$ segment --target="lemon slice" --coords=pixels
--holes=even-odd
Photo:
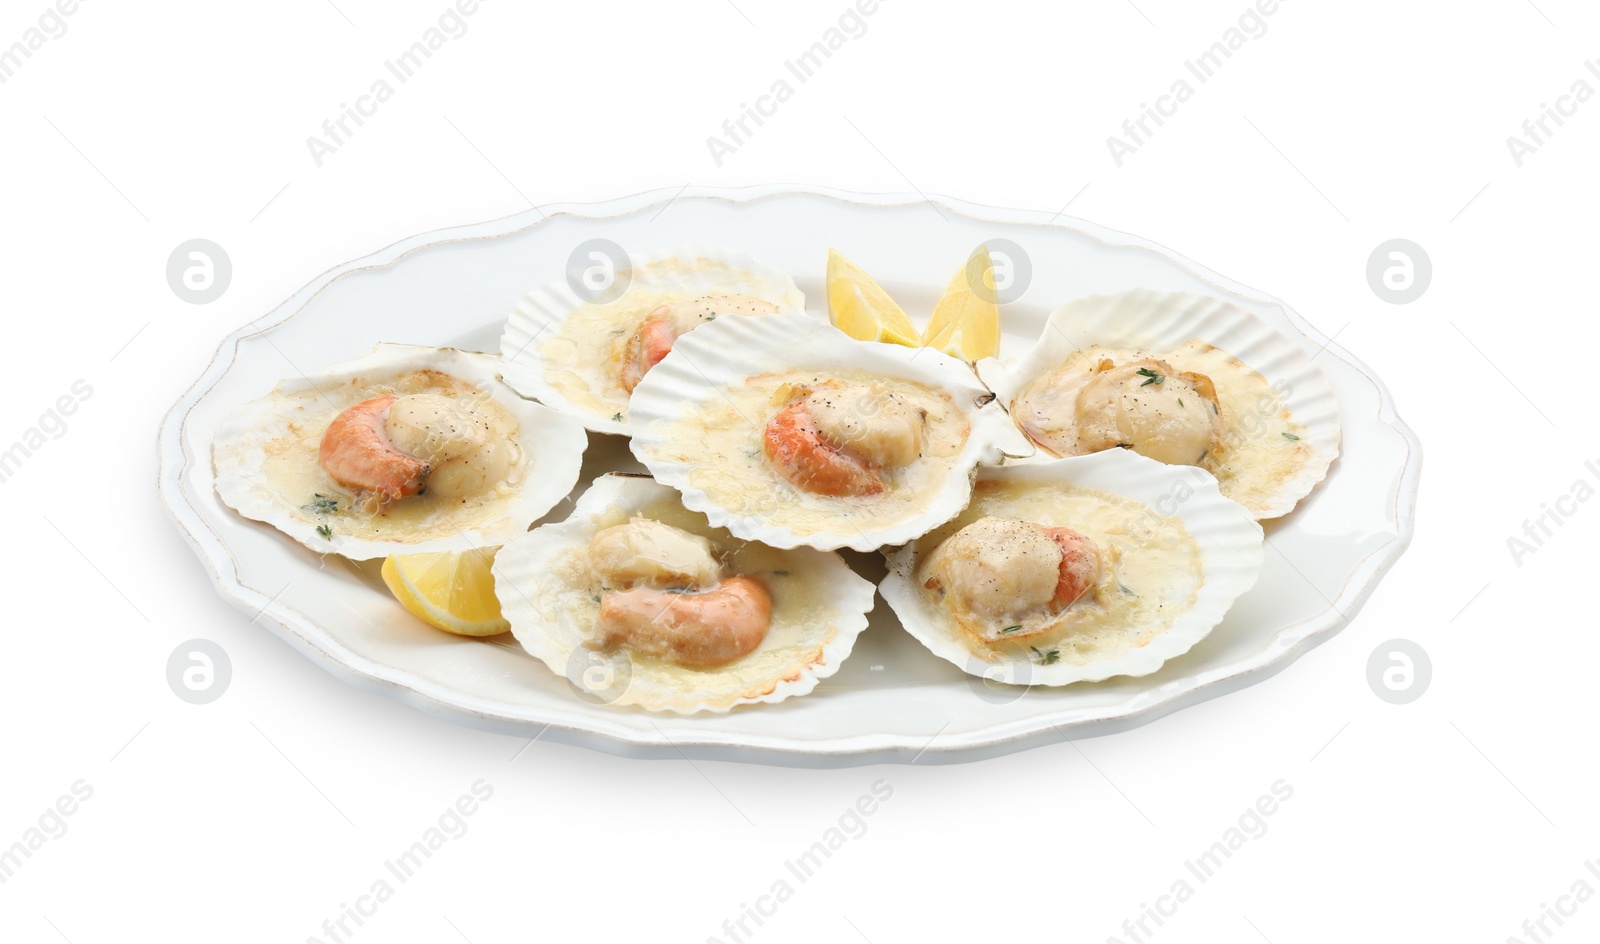
[[[936,305],[931,319],[921,340],[921,345],[933,347],[970,362],[998,355],[1000,338],[999,315],[993,265],[987,246],[980,245],[950,281],[945,292]]]
[[[445,631],[464,636],[489,636],[509,631],[509,624],[502,616],[499,602],[495,594],[491,567],[496,549],[476,549],[464,552],[448,552],[390,556],[384,562],[381,573],[384,581],[399,602],[411,613],[431,625]]]
[[[918,334],[906,314],[868,274],[835,250],[829,249],[826,277],[830,322],[853,338],[860,340],[890,342],[912,347],[920,346]]]

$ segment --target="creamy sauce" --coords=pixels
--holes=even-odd
[[[692,465],[690,484],[705,491],[715,503],[738,516],[770,521],[800,535],[828,532],[846,534],[877,529],[914,517],[930,506],[950,475],[969,437],[971,423],[948,394],[922,384],[856,371],[828,372],[792,371],[749,378],[742,387],[722,388],[705,402],[691,405],[677,416],[660,422],[667,426],[653,458]],[[781,476],[766,455],[762,440],[767,423],[787,402],[786,389],[833,382],[882,384],[926,414],[921,454],[907,465],[882,471],[886,488],[878,495],[829,497],[797,489]]]
[[[722,529],[710,528],[704,516],[683,508],[677,501],[668,499],[641,509],[643,516],[711,539],[715,555],[724,563],[724,577],[747,576],[760,580],[772,595],[771,621],[765,637],[754,651],[730,663],[706,668],[687,667],[620,648],[629,661],[633,680],[622,703],[637,703],[634,698],[654,692],[685,698],[704,696],[708,702],[730,703],[750,694],[761,694],[815,662],[838,631],[836,610],[829,596],[823,555],[779,550],[758,543],[739,541]],[[596,628],[604,586],[590,565],[587,542],[567,548],[554,562],[552,578],[527,591],[554,595],[540,602],[553,604],[567,625],[578,627],[591,642],[600,636]],[[633,515],[615,507],[592,518],[595,531],[627,522]]]
[[[1142,503],[1099,490],[1068,484],[1041,484],[989,480],[976,483],[972,502],[961,515],[917,541],[916,585],[948,632],[967,641],[981,659],[1026,659],[1041,664],[1052,650],[1059,654],[1051,661],[1079,665],[1101,661],[1146,644],[1193,605],[1203,581],[1200,548],[1178,518],[1163,516]],[[1012,518],[1051,527],[1069,528],[1093,540],[1102,554],[1099,584],[1058,615],[1023,620],[1025,639],[1002,641],[991,646],[974,643],[931,590],[923,586],[934,549],[959,530],[986,516]]]
[[[289,394],[294,418],[288,425],[288,434],[264,443],[263,480],[279,502],[299,519],[328,529],[333,533],[367,540],[415,543],[448,536],[503,520],[515,500],[527,471],[527,457],[519,443],[517,418],[476,386],[436,371],[414,370],[382,382],[361,378],[335,388]],[[364,509],[355,492],[336,484],[319,463],[320,445],[329,423],[344,410],[366,399],[384,395],[435,394],[468,400],[472,410],[489,423],[493,435],[511,441],[514,455],[508,479],[476,495],[446,498],[428,492],[396,501],[377,511]]]
[[[691,300],[709,294],[748,295],[772,301],[782,310],[798,310],[804,302],[798,292],[753,273],[704,257],[691,260],[672,258],[638,268],[629,273],[630,285],[619,298],[604,304],[583,304],[564,318],[559,333],[538,346],[546,382],[576,407],[598,416],[626,420],[629,394],[622,384],[622,366],[631,336],[648,315],[661,305]]]
[[[1229,353],[1197,339],[1163,353],[1092,346],[1074,353],[1059,367],[1035,380],[1020,392],[1011,406],[1019,420],[1031,409],[1039,409],[1045,404],[1041,391],[1075,373],[1087,376],[1104,357],[1119,365],[1150,356],[1167,362],[1177,371],[1204,374],[1214,383],[1222,427],[1220,441],[1198,464],[1218,478],[1223,495],[1250,508],[1261,507],[1313,457],[1305,427],[1294,419],[1286,404],[1289,389],[1276,389],[1262,376]],[[1047,453],[1056,454],[1046,443],[1038,443]],[[1072,409],[1070,401],[1061,408]]]
[[[628,292],[616,301],[602,305],[587,304],[575,310],[566,318],[558,335],[540,345],[539,353],[543,361],[545,381],[577,408],[598,415],[608,416],[620,421],[626,418],[629,394],[621,384],[621,367],[630,337],[650,312],[660,305],[684,299],[683,293],[659,293]]]
[[[1225,351],[1194,339],[1167,355],[1175,367],[1211,376],[1216,386],[1224,429],[1221,447],[1200,464],[1218,478],[1223,495],[1250,508],[1262,506],[1275,495],[1283,483],[1293,478],[1313,457],[1312,447],[1306,440],[1307,428],[1294,419],[1286,404],[1289,389],[1276,389],[1262,376]]]

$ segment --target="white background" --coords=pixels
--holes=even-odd
[[[1280,778],[1294,797],[1150,939],[1161,941],[1533,940],[1521,926],[1571,888],[1599,847],[1591,758],[1596,624],[1587,607],[1599,514],[1585,506],[1519,567],[1505,543],[1600,460],[1595,441],[1593,255],[1600,104],[1588,103],[1518,168],[1505,139],[1583,76],[1600,16],[1577,0],[1315,4],[1292,0],[1121,169],[1105,142],[1239,18],[1244,0],[941,3],[893,0],[721,168],[705,143],[845,11],[843,0],[515,5],[493,0],[320,169],[304,143],[439,18],[444,0],[296,0],[250,7],[195,2],[137,5],[88,0],[0,89],[0,209],[9,387],[0,410],[0,443],[13,442],[80,377],[95,393],[4,486],[9,597],[0,679],[5,762],[0,781],[0,846],[16,841],[77,780],[94,794],[0,890],[0,940],[304,941],[314,936],[478,779],[495,792],[455,839],[350,939],[358,941],[731,940],[722,929],[878,779],[894,789],[867,827],[745,941],[1132,940],[1123,929]],[[972,765],[807,771],[725,763],[644,762],[462,729],[341,683],[220,600],[154,497],[154,429],[226,335],[331,266],[432,228],[505,216],[535,203],[600,198],[655,187],[788,181],[939,194],[1070,214],[1149,238],[1289,303],[1384,377],[1428,451],[1416,541],[1350,627],[1273,679],[1131,731]],[[164,680],[167,654],[192,637],[212,638],[232,654],[233,686],[209,707],[180,703]],[[1366,257],[1393,236],[1417,240],[1433,258],[1434,284],[1415,304],[1386,305],[1367,286]],[[232,255],[234,283],[215,304],[186,305],[166,285],[167,255],[192,237],[215,239]],[[1413,705],[1389,706],[1367,688],[1367,656],[1393,637],[1414,639],[1432,655],[1433,684]],[[22,38],[46,4],[5,0],[0,45]],[[1600,934],[1600,904],[1583,904],[1556,940]]]

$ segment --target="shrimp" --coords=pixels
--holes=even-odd
[[[766,453],[784,479],[807,491],[828,496],[868,496],[880,494],[886,487],[881,471],[910,464],[922,454],[927,412],[914,407],[903,397],[878,385],[834,382],[815,387],[797,387],[802,397],[788,404],[767,425],[764,438]]]
[[[792,484],[806,491],[829,496],[869,496],[883,493],[885,486],[882,477],[873,465],[835,444],[822,434],[810,413],[806,400],[798,400],[779,411],[767,425],[763,441],[766,454],[781,476]]]
[[[625,644],[635,652],[689,667],[709,667],[725,664],[749,654],[764,640],[770,624],[772,601],[766,586],[754,578],[739,576],[724,580],[710,589],[697,592],[670,591],[644,586],[608,593],[602,601],[597,626],[601,633],[597,648],[608,651]]]
[[[397,448],[388,436],[387,423],[390,407],[398,398],[392,395],[384,395],[362,401],[340,413],[329,425],[322,439],[319,452],[319,463],[340,486],[375,496],[380,503],[418,494],[423,488],[431,470],[428,463]]]
[[[1042,527],[1043,532],[1054,541],[1061,553],[1056,588],[1049,607],[1054,611],[1060,611],[1073,604],[1093,588],[1099,580],[1101,565],[1098,549],[1091,539],[1071,529],[1055,527]]]
[[[630,394],[646,373],[669,354],[678,336],[666,314],[668,306],[664,305],[652,312],[630,338],[623,361],[621,385]]]
[[[747,295],[706,295],[689,300],[663,304],[652,310],[629,338],[623,354],[620,381],[624,389],[631,393],[646,373],[670,353],[678,337],[721,315],[755,315],[777,313],[777,306],[763,299]]]

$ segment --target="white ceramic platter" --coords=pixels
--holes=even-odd
[[[646,193],[598,204],[549,206],[505,219],[416,237],[323,274],[275,310],[225,340],[212,364],[167,415],[159,434],[160,496],[224,596],[331,672],[436,715],[508,734],[535,735],[634,756],[715,758],[813,766],[973,760],[1074,736],[1103,734],[1133,726],[1277,672],[1345,624],[1410,541],[1421,449],[1377,377],[1280,303],[1142,240],[1048,213],[994,209],[956,200],[774,187],[727,190],[692,188]],[[791,272],[813,308],[823,305],[822,274],[830,245],[870,271],[919,323],[976,243],[1008,240],[1026,252],[1032,274],[1024,293],[1004,306],[1003,356],[1022,352],[1036,339],[1049,312],[1072,298],[1140,289],[1217,295],[1247,309],[1300,345],[1326,374],[1340,402],[1344,449],[1325,482],[1289,516],[1267,524],[1268,552],[1259,582],[1199,645],[1152,675],[1050,689],[992,689],[924,650],[880,603],[845,666],[806,697],[711,716],[666,717],[586,702],[508,636],[489,642],[447,636],[409,617],[383,588],[373,563],[321,557],[268,527],[243,519],[218,501],[210,458],[212,436],[228,413],[290,375],[361,355],[379,340],[496,351],[505,318],[530,289],[563,277],[574,249],[592,239],[608,239],[632,253],[698,241],[734,246]],[[620,437],[593,434],[583,480],[612,469],[640,471]],[[845,552],[847,560],[874,583],[885,573],[879,555]],[[562,502],[549,518],[559,520],[571,506]]]

